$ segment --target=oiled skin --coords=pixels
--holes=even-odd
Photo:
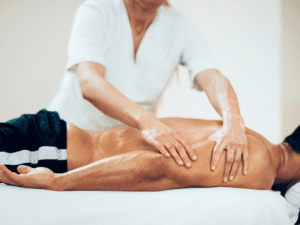
[[[161,189],[179,188],[196,186],[199,187],[231,187],[257,189],[262,189],[266,190],[271,189],[276,177],[278,168],[282,157],[279,147],[272,144],[259,134],[249,129],[245,129],[249,143],[249,170],[246,176],[242,174],[242,163],[241,163],[234,181],[222,182],[225,160],[225,152],[223,152],[218,166],[216,171],[211,171],[210,167],[211,157],[215,142],[207,138],[223,126],[221,121],[202,120],[198,119],[170,118],[160,119],[164,123],[180,132],[184,138],[191,143],[196,152],[198,160],[192,163],[192,168],[186,168],[176,164],[172,158],[166,158],[142,140],[139,130],[126,126],[116,129],[104,131],[89,131],[83,130],[71,124],[67,135],[68,139],[67,143],[68,153],[68,170],[72,170],[99,160],[129,152],[136,151],[151,151],[150,157],[156,157],[164,162],[167,166],[172,182],[168,181],[166,185],[161,185]],[[160,189],[160,187],[154,187],[153,190]],[[144,166],[153,166],[146,164]],[[157,172],[158,176],[161,172]]]

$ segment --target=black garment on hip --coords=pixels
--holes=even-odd
[[[66,152],[67,146],[66,147],[67,136],[66,121],[61,120],[57,112],[51,112],[44,109],[35,114],[25,114],[15,119],[10,120],[5,123],[0,123],[0,164],[5,164],[10,171],[17,172],[16,169],[19,165],[26,165],[34,168],[39,167],[46,167],[57,173],[62,173],[67,171],[67,156]]]

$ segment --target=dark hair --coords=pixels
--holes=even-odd
[[[300,153],[300,126],[298,126],[298,128],[289,136],[284,139],[284,142],[286,142],[290,145],[292,149],[298,153]]]

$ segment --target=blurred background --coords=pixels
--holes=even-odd
[[[296,0],[253,0],[243,1],[221,0],[170,0],[171,5],[192,20],[197,22],[202,32],[207,39],[213,56],[220,65],[222,74],[229,78],[237,94],[240,103],[242,115],[246,122],[246,126],[262,134],[273,143],[277,143],[292,132],[300,123],[300,1]],[[67,59],[67,49],[70,32],[76,10],[84,0],[0,0],[0,123],[27,113],[34,113],[43,108],[47,108],[57,91],[64,73]],[[166,90],[157,113],[159,117],[171,116],[200,118],[205,119],[220,119],[206,97],[205,93],[190,89],[190,84],[188,78],[188,72],[184,67],[180,67],[178,76],[174,76]]]

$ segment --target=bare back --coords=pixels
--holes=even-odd
[[[218,186],[260,189],[270,189],[275,180],[276,170],[272,164],[272,158],[270,153],[271,145],[267,140],[257,133],[249,129],[246,129],[249,145],[249,170],[247,176],[242,175],[242,163],[240,166],[235,179],[226,183],[222,182],[223,173],[225,164],[225,152],[222,153],[217,170],[213,172],[210,168],[211,156],[216,142],[207,139],[222,126],[222,121],[178,118],[165,118],[160,120],[180,133],[184,138],[191,143],[197,154],[198,160],[192,163],[192,168],[179,167],[172,159],[168,159],[161,155],[169,165],[177,179],[178,186],[176,188],[191,186],[212,187]],[[80,129],[73,124],[68,131],[68,140],[67,144],[68,152],[68,169],[71,170],[76,168],[99,160],[133,151],[152,151],[156,154],[159,154],[155,148],[147,144],[142,138],[139,131],[136,129],[126,126],[120,128],[103,131],[88,131]]]

